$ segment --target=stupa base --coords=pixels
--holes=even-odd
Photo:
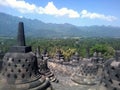
[[[0,90],[52,90],[52,85],[50,83],[48,78],[46,79],[42,79],[44,78],[40,79],[42,78],[38,79],[34,81],[29,82],[20,84],[11,84],[5,83],[7,82],[3,79],[0,80]]]
[[[60,81],[55,77],[54,73],[50,72],[52,71],[48,71],[43,73],[42,73],[45,77],[50,78],[48,79],[52,82],[54,82],[58,83]]]
[[[71,80],[75,82],[76,83],[83,85],[93,85],[97,84],[96,79],[92,77],[88,78],[89,77],[79,76],[75,74],[76,75],[72,75]]]

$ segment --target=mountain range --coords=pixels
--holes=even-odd
[[[3,13],[0,12],[0,36],[15,37],[17,33],[18,26],[18,22],[22,21],[23,23],[24,21],[25,34],[29,37],[35,37],[50,38],[54,38],[71,37],[115,37],[119,38],[120,36],[120,27],[106,26],[102,25],[104,26],[96,26],[98,25],[90,26],[77,26],[70,24],[67,23],[61,24],[45,23],[39,20],[35,19],[22,18],[15,16],[10,15]]]

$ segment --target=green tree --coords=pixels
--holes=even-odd
[[[91,47],[90,51],[91,55],[95,52],[101,52],[104,58],[105,57],[106,59],[112,57],[114,54],[115,50],[110,46],[106,44],[96,44],[92,47]]]

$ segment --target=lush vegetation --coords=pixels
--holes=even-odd
[[[116,50],[120,50],[120,39],[118,38],[86,38],[74,39],[71,38],[67,39],[27,39],[26,42],[27,40],[27,45],[31,45],[34,52],[39,45],[40,47],[40,51],[42,52],[46,47],[47,49],[48,50],[51,57],[54,57],[55,54],[57,49],[60,49],[63,53],[65,55],[66,61],[74,52],[78,52],[82,57],[86,57],[86,53],[88,53],[85,51],[89,50],[90,54],[91,57],[95,51],[97,52],[101,52],[102,54],[105,58],[109,58],[114,56],[114,51]],[[16,40],[15,39],[7,38],[0,38],[0,49],[4,52],[6,52],[8,50],[10,46],[12,46],[16,44]]]

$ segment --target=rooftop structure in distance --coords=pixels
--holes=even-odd
[[[44,59],[48,59],[49,58],[49,54],[48,53],[47,48],[45,48],[42,53],[41,55],[43,58]]]
[[[108,60],[105,62],[103,74],[103,78],[101,82],[101,85],[99,90],[120,90],[120,50],[116,50],[115,54],[115,58],[113,59]]]
[[[92,62],[97,63],[98,63],[98,56],[97,52],[95,52],[93,53]]]
[[[58,61],[63,62],[64,60],[64,56],[61,51],[62,50],[58,49],[55,56],[56,61]]]
[[[47,60],[49,59],[43,58],[45,56],[41,56],[40,58],[40,53],[39,49],[40,51],[39,47],[40,46],[38,46],[36,54],[37,54],[37,58],[39,71],[40,73],[50,79],[50,81],[54,82],[58,82],[57,78],[55,77],[53,71],[52,73],[48,67],[48,65]]]
[[[102,53],[100,52],[96,53],[98,52],[94,52],[93,54],[92,61],[93,62],[97,64],[103,64],[104,62],[104,58],[102,57]]]
[[[78,52],[76,52],[71,56],[70,61],[78,63],[80,59],[80,54],[79,56]]]
[[[48,80],[38,72],[37,59],[34,53],[32,52],[31,47],[32,46],[26,46],[25,39],[24,31],[24,27],[23,22],[19,22],[18,32],[18,36],[17,41],[18,39],[18,45],[16,46],[11,47],[9,51],[9,52],[6,53],[3,59],[2,72],[1,71],[0,84],[0,90],[47,90],[47,89],[51,90],[51,85],[49,81],[50,80]]]
[[[88,46],[86,49],[86,58],[90,58],[90,48]]]
[[[103,64],[105,61],[103,57],[101,52],[99,52],[98,55],[98,63]]]

